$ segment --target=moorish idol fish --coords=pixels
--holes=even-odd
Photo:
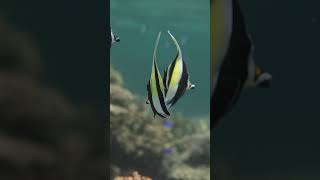
[[[111,39],[111,45],[116,42],[120,42],[120,40],[119,36],[118,36],[114,34],[111,28],[110,27],[111,31],[111,37],[110,35]]]
[[[237,0],[211,0],[211,70],[211,116],[213,120],[211,124],[211,128],[215,127],[217,123],[225,114],[231,110],[239,98],[242,91],[245,87],[268,87],[271,81],[272,77],[269,73],[264,72],[261,68],[256,66],[253,59],[253,54],[254,50],[252,42],[247,32],[244,18]]]
[[[177,53],[175,57],[171,63],[165,71],[164,75],[164,79],[166,96],[166,104],[169,108],[173,106],[184,94],[187,89],[194,89],[195,85],[190,82],[189,77],[188,71],[186,65],[187,64],[183,61],[182,54],[180,47],[177,41],[172,34],[171,34],[169,30],[168,33],[173,41],[177,49]]]
[[[150,104],[155,118],[156,114],[164,118],[169,118],[170,114],[165,103],[165,88],[163,82],[163,80],[157,66],[156,57],[156,53],[159,41],[161,34],[161,32],[159,32],[156,43],[153,56],[152,72],[151,73],[150,79],[147,86],[148,98],[146,102],[148,104]]]

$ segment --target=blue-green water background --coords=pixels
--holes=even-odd
[[[208,65],[209,61],[210,53],[209,49],[210,45],[209,35],[210,27],[210,12],[208,0],[143,0],[136,1],[120,0],[111,0],[110,5],[111,9],[110,14],[110,23],[114,33],[120,36],[121,42],[114,45],[111,49],[111,64],[122,73],[127,88],[144,97],[146,96],[146,85],[150,76],[152,61],[153,51],[158,33],[162,30],[162,35],[159,44],[157,59],[159,69],[162,73],[163,69],[167,67],[174,57],[176,49],[174,45],[166,31],[169,29],[178,41],[180,45],[184,59],[187,64],[190,75],[190,80],[195,84],[197,88],[191,91],[187,91],[183,98],[177,104],[174,109],[186,115],[193,116],[201,116],[209,114],[209,90],[210,86],[209,81],[209,76],[210,70]]]

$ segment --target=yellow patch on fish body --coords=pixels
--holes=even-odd
[[[153,97],[157,97],[158,95],[157,85],[155,84],[157,84],[156,73],[154,72],[157,72],[158,76],[159,86],[160,84],[160,89],[163,95],[164,93],[164,86],[163,81],[161,77],[160,73],[157,68],[156,70],[154,65],[152,71],[152,76],[150,84],[151,84],[151,88]]]
[[[182,70],[183,69],[178,67],[182,67],[183,63],[182,65],[182,59],[178,59],[177,61],[174,69],[172,75],[169,87],[178,86],[178,85],[182,71]]]

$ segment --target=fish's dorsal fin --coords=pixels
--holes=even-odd
[[[163,94],[165,93],[165,88],[163,82],[163,78],[162,80],[161,73],[159,71],[156,60],[157,60],[156,57],[156,55],[157,51],[160,38],[161,34],[161,31],[160,31],[157,38],[155,45],[153,56],[153,73],[151,74],[155,73],[157,74],[159,83],[160,89]]]
[[[160,37],[161,35],[161,31],[160,31],[157,38],[154,50],[153,57],[153,63],[155,63],[156,59],[156,54],[159,42]]]
[[[159,40],[161,35],[161,31],[160,31],[157,38],[155,45],[153,56],[152,70],[150,79],[152,79],[152,75],[157,72],[158,73],[156,58],[156,56]]]
[[[182,59],[182,54],[181,49],[177,41],[173,35],[171,34],[169,30],[167,31],[171,38],[174,42],[178,52],[177,51],[178,55],[178,58]]]

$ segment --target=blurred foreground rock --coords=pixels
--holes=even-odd
[[[84,180],[88,179],[97,180],[106,180],[107,154],[106,156],[107,148],[105,143],[105,128],[99,123],[99,119],[94,112],[77,107],[66,97],[58,89],[49,87],[39,81],[39,76],[41,72],[41,59],[37,50],[30,39],[24,34],[15,32],[2,20],[0,20],[0,179],[7,180],[54,180],[58,179],[63,180]]]

